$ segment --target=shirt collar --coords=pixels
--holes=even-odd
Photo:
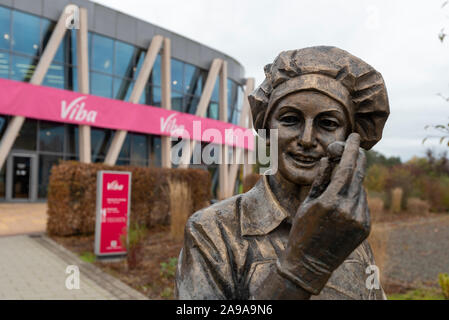
[[[267,176],[263,176],[256,184],[255,187],[242,196],[240,224],[242,236],[249,235],[266,235],[280,225],[282,221],[288,217],[288,213],[284,210],[272,192],[269,185]]]

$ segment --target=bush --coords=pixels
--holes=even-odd
[[[445,274],[441,273],[439,275],[439,283],[443,293],[443,297],[444,296],[446,300],[449,300],[449,274]]]
[[[127,234],[125,229],[121,238],[121,242],[122,246],[126,247],[127,251],[127,259],[128,269],[131,270],[135,269],[140,263],[143,257],[141,253],[143,249],[143,243],[147,235],[147,229],[143,226],[135,224],[131,224],[129,228]]]
[[[168,225],[170,220],[170,213],[169,196],[167,192],[169,178],[186,182],[192,194],[192,213],[209,205],[211,197],[211,182],[209,172],[201,169],[181,169],[149,168],[126,166],[109,166],[100,163],[86,164],[73,161],[64,161],[52,168],[49,182],[48,197],[48,212],[47,231],[50,235],[65,236],[81,234],[90,235],[95,233],[96,198],[96,184],[97,170],[132,171],[132,183],[130,223],[141,225],[150,228],[156,225]]]

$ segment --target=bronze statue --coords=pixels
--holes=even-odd
[[[180,254],[176,279],[176,294],[181,299],[385,299],[383,289],[366,286],[367,267],[375,264],[371,250],[366,240],[370,231],[370,219],[365,192],[362,185],[366,160],[361,147],[368,150],[379,141],[389,113],[388,97],[382,76],[369,65],[345,51],[334,47],[321,46],[281,52],[273,63],[265,67],[266,79],[249,97],[255,129],[278,129],[278,171],[274,175],[263,176],[251,190],[215,204],[194,214],[186,225],[184,246]]]

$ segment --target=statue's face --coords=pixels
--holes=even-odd
[[[280,100],[269,118],[269,129],[278,129],[278,173],[291,182],[300,185],[311,185],[318,172],[320,159],[326,155],[328,145],[335,141],[344,141],[349,133],[349,121],[341,104],[328,96],[315,91],[301,91],[286,96]]]

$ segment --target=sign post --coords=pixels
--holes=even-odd
[[[103,256],[115,256],[126,255],[126,243],[122,243],[122,239],[127,239],[128,228],[129,224],[131,186],[131,172],[115,171],[97,171],[97,178],[96,215],[95,242],[95,254],[100,257]]]

